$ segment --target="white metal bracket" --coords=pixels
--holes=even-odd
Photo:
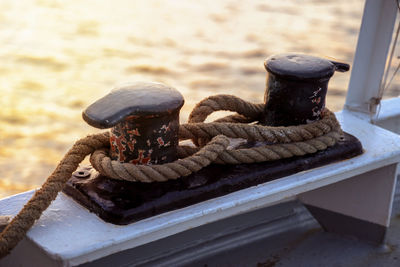
[[[383,0],[379,1],[373,0],[366,0],[362,22],[358,40],[357,47],[350,80],[346,101],[344,108],[369,114],[374,114],[376,111],[376,107],[379,103],[379,90],[386,63],[386,60],[392,37],[396,17],[398,10],[396,0]]]

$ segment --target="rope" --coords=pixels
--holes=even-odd
[[[253,163],[270,161],[293,157],[294,156],[303,156],[307,154],[315,153],[318,151],[324,150],[336,144],[337,141],[342,139],[342,132],[337,131],[333,131],[325,135],[303,142],[297,142],[285,144],[272,145],[268,145],[261,147],[255,147],[247,149],[226,150],[219,154],[213,163],[220,164],[240,164],[247,163],[245,164]],[[186,157],[196,152],[199,148],[186,146],[184,147],[179,147],[178,152],[179,157]]]
[[[231,138],[241,138],[253,141],[262,141],[274,143],[284,143],[297,142],[314,138],[325,134],[335,129],[341,128],[332,112],[327,111],[325,116],[321,120],[308,124],[296,126],[280,127],[274,127],[258,125],[253,125],[241,123],[223,123],[219,122],[205,123],[190,123],[181,125],[179,129],[179,136],[183,139],[189,139],[204,138],[209,139],[217,135],[221,134]]]
[[[42,186],[7,226],[0,235],[0,258],[4,257],[14,248],[54,199],[80,163],[87,155],[91,154],[90,161],[95,169],[108,177],[121,180],[147,182],[159,182],[186,176],[198,171],[211,163],[222,164],[237,164],[270,161],[313,153],[333,145],[342,138],[342,132],[334,114],[326,109],[321,120],[305,125],[285,127],[273,127],[251,124],[247,124],[256,121],[263,115],[263,104],[254,104],[230,95],[215,95],[207,98],[197,104],[190,115],[188,124],[181,125],[179,129],[179,139],[192,139],[195,143],[204,144],[200,147],[178,146],[178,152],[179,160],[161,165],[135,165],[113,161],[108,157],[109,139],[109,133],[102,133],[88,136],[76,142],[60,162],[55,170]],[[247,149],[227,149],[229,142],[228,138],[243,138],[248,140],[265,142],[264,146]],[[237,114],[228,116],[211,123],[203,123],[207,116],[217,110],[226,110],[238,112]]]
[[[229,95],[214,95],[206,98],[199,102],[194,108],[189,116],[188,123],[193,123],[202,122],[212,113],[219,110],[232,111],[237,113],[235,115],[227,116],[214,122],[249,123],[258,120],[261,115],[263,114],[264,104],[255,104],[244,100],[235,96]],[[192,140],[195,145],[200,146],[204,146],[210,139],[204,138],[194,138],[193,136]]]
[[[224,151],[225,151],[229,143],[228,138],[222,135],[218,135],[211,140],[208,144],[196,152],[192,155],[189,155],[183,159],[179,159],[173,162],[160,165],[136,165],[129,163],[121,163],[118,161],[111,160],[106,149],[96,150],[91,156],[90,161],[94,168],[100,172],[100,173],[112,178],[120,180],[125,180],[133,182],[139,181],[142,182],[160,182],[178,178],[183,176],[187,176],[207,166],[212,162]]]
[[[298,127],[273,127],[254,125],[241,125],[214,123],[185,124],[180,126],[180,139],[188,139],[194,137],[213,137],[212,141],[202,148],[183,146],[178,147],[178,155],[181,159],[170,163],[159,165],[135,165],[112,160],[108,155],[109,141],[104,143],[104,148],[93,153],[90,158],[91,165],[103,175],[114,179],[131,181],[150,182],[160,182],[189,175],[208,165],[213,161],[218,164],[235,164],[263,162],[315,153],[335,144],[342,137],[342,133],[336,120],[328,117],[311,124]],[[226,150],[227,145],[221,143],[221,136],[227,136],[233,138],[244,138],[250,140],[272,143],[261,147],[255,147],[247,149]],[[218,150],[214,148],[215,143],[219,145]],[[329,117],[332,113],[327,113]],[[212,156],[207,156],[212,152]]]
[[[322,119],[309,124],[285,127],[275,127],[231,122],[235,121],[252,121],[261,116],[265,104],[254,104],[230,95],[216,95],[207,98],[198,103],[189,116],[189,123],[180,125],[179,136],[181,140],[192,139],[196,145],[205,143],[204,149],[208,147],[208,140],[217,136],[222,135],[231,138],[242,138],[247,140],[265,142],[269,144],[261,147],[255,147],[248,149],[220,150],[212,161],[217,164],[235,164],[263,162],[315,153],[335,144],[342,136],[340,126],[333,112],[326,110]],[[156,182],[165,181],[188,175],[201,169],[199,166],[208,166],[210,158],[202,157],[195,154],[201,152],[198,147],[178,147],[178,156],[185,159],[161,165],[134,165],[112,160],[108,155],[109,142],[107,142],[104,149],[94,152],[90,158],[91,165],[103,175],[114,179],[131,181],[150,182]],[[228,116],[221,119],[217,122],[207,123],[202,123],[212,112],[221,110],[238,111],[238,114]],[[191,172],[188,163],[193,164],[196,162]],[[195,158],[191,158],[194,153]]]
[[[2,232],[0,236],[0,257],[4,257],[6,255],[17,245],[19,241],[23,239],[27,232],[55,198],[64,185],[71,176],[73,171],[75,171],[81,161],[88,155],[92,153],[97,149],[102,147],[107,136],[103,134],[98,134],[96,135],[91,135],[77,141],[60,162],[53,173],[48,178],[42,186],[33,196],[17,215],[13,219]]]
[[[245,117],[252,119],[252,121],[256,120],[263,114],[264,104],[256,104],[246,101],[235,96],[231,95],[220,94],[208,97],[199,102],[194,108],[189,116],[189,123],[203,122],[207,117],[207,116],[216,111],[224,110],[228,111],[232,111],[237,113]]]

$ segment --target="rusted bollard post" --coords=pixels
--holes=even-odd
[[[179,111],[184,102],[183,96],[177,90],[159,83],[144,83],[143,82],[123,85],[116,88],[110,93],[89,106],[83,113],[83,117],[86,122],[91,125],[98,128],[111,128],[110,141],[111,148],[110,153],[111,158],[118,161],[136,164],[160,164],[173,161],[177,159],[176,151],[178,143],[179,117]]]
[[[332,77],[335,71],[345,72],[349,70],[350,66],[345,63],[341,63],[309,55],[289,53],[274,55],[267,58],[264,64],[268,72],[266,84],[266,90],[264,99],[265,103],[265,114],[263,124],[274,126],[285,126],[305,124],[319,119],[325,106],[325,98],[330,77]]]

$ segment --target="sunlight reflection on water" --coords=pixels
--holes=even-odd
[[[254,102],[261,102],[264,94],[265,73],[262,61],[271,54],[292,51],[331,56],[352,63],[364,1],[337,1],[305,0],[300,3],[293,1],[237,1],[233,0],[211,1],[163,1],[159,0],[145,1],[92,1],[2,0],[0,8],[7,11],[0,14],[1,65],[0,134],[0,197],[36,187],[42,183],[75,140],[97,130],[86,125],[81,118],[81,111],[88,105],[108,92],[114,84],[130,81],[158,81],[172,86],[181,91],[186,100],[181,115],[181,121],[186,121],[189,113],[195,103],[208,95],[222,93],[234,94]],[[335,75],[330,84],[327,106],[334,110],[341,109],[350,73]]]

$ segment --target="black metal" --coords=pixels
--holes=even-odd
[[[183,96],[175,89],[160,83],[142,82],[135,83],[125,84],[115,88],[108,94],[91,105],[83,112],[83,119],[89,124],[97,128],[109,128],[114,126],[129,116],[141,116],[156,115],[160,116],[167,115],[174,111],[178,110],[183,106],[184,102]]]
[[[275,126],[286,126],[304,124],[320,119],[325,107],[325,98],[330,77],[337,71],[343,72],[349,70],[350,66],[347,64],[308,55],[289,53],[269,57],[265,62],[265,67],[268,72],[265,96],[265,111],[263,124]]]

